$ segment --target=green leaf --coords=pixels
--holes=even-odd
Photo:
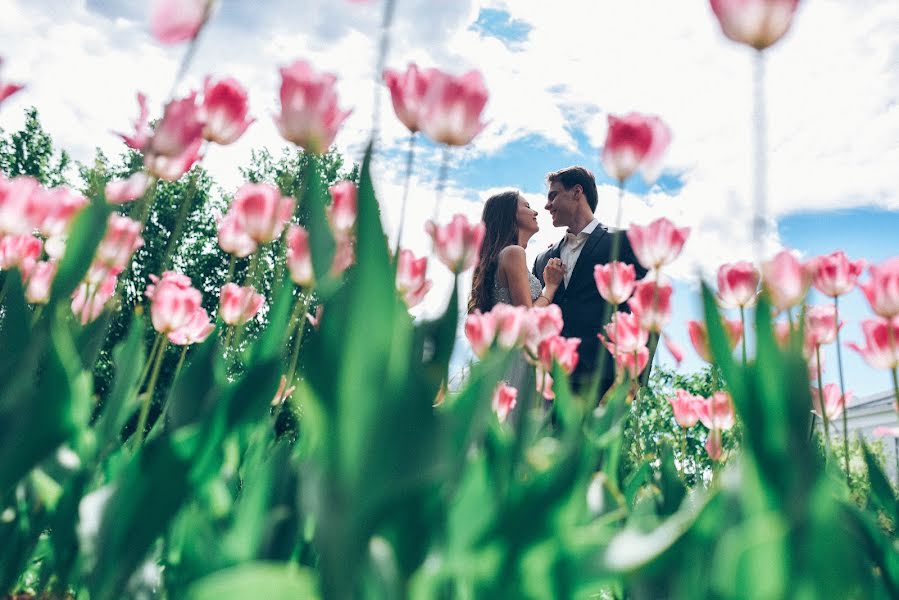
[[[868,474],[871,485],[871,502],[885,512],[892,519],[894,524],[899,524],[899,502],[892,486],[883,471],[877,458],[870,450],[866,444],[862,441],[862,447],[867,468]]]
[[[105,233],[107,219],[112,209],[102,200],[95,200],[79,212],[73,223],[67,239],[65,254],[60,261],[58,270],[53,282],[51,293],[50,306],[59,303],[66,303],[88,269],[93,258],[96,249]]]
[[[318,169],[312,163],[318,159],[312,154],[306,154],[309,161],[305,174],[306,178],[302,202],[308,209],[309,220],[307,228],[309,233],[310,249],[315,277],[320,282],[330,279],[330,272],[336,246],[329,224],[326,213],[326,201],[328,194],[326,186],[322,180]],[[367,248],[360,239],[358,248]]]
[[[21,277],[17,268],[4,273],[3,309],[3,316],[0,322],[0,375],[3,381],[11,381],[16,370],[16,366],[22,362],[22,350],[29,346],[31,331],[31,314],[26,305]]]
[[[659,509],[660,515],[667,516],[673,514],[677,511],[687,493],[687,488],[677,470],[675,463],[673,450],[669,444],[665,443],[662,447],[661,454],[661,467],[659,475],[659,484],[662,494],[662,501]]]
[[[297,567],[291,564],[255,562],[241,565],[214,573],[199,580],[190,586],[185,596],[186,600],[245,600],[249,598],[263,598],[267,600],[284,600],[313,599],[319,597],[315,577],[310,570]]]
[[[99,446],[101,450],[109,448],[119,443],[119,435],[127,420],[140,404],[137,395],[138,380],[145,363],[144,350],[144,330],[143,319],[135,315],[132,321],[125,340],[114,348],[112,353],[116,371],[112,388],[106,399],[102,412],[95,426]]]

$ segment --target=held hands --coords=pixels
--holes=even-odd
[[[560,258],[551,258],[547,263],[543,272],[543,279],[546,287],[554,291],[558,288],[562,281],[567,268],[562,262]]]

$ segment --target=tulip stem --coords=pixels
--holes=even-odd
[[[756,51],[754,58],[754,132],[755,136],[754,159],[755,180],[754,193],[754,217],[752,223],[752,232],[756,262],[760,264],[763,257],[764,239],[766,232],[766,127],[765,100],[764,86],[765,70],[764,55],[762,51]]]
[[[379,134],[382,74],[386,64],[386,60],[389,49],[390,33],[391,26],[395,10],[395,0],[386,0],[384,10],[381,26],[381,36],[379,46],[378,54],[373,81],[373,106],[371,140],[372,146],[376,143]]]
[[[258,268],[260,262],[261,248],[259,248],[252,256],[242,287],[245,288],[253,284],[256,280]],[[250,321],[248,321],[242,325],[234,324],[235,333],[233,343],[233,347],[237,350]],[[249,306],[249,304],[252,300],[249,293],[243,290],[244,295],[241,301],[241,305],[239,314],[243,315]]]
[[[899,367],[894,366],[892,370],[892,378],[894,390],[894,396],[896,400],[895,406],[899,411]]]
[[[829,421],[824,399],[820,350],[820,344],[816,344],[817,379],[818,385],[819,407],[824,427],[825,453],[825,462],[828,462],[830,451],[829,426]]]
[[[416,133],[411,133],[409,139],[409,144],[407,156],[405,180],[399,220],[399,227],[395,246],[394,259],[398,263],[402,237],[404,229],[406,208],[409,191],[414,159],[414,149],[416,138]]]
[[[298,358],[305,331],[306,312],[311,301],[311,295],[305,295],[302,300],[298,299],[297,306],[300,310],[294,310],[295,314],[291,320],[291,327],[293,327],[298,312],[299,321],[296,325],[296,338],[294,342],[294,346],[290,360],[288,364],[289,369],[285,385],[290,386],[295,375]]]
[[[688,432],[687,428],[682,428],[683,434],[681,437],[681,449],[682,453],[681,462],[681,468],[682,476],[685,483],[687,478],[686,466],[688,454],[687,453],[687,440]]]
[[[745,308],[742,304],[740,307],[741,328],[742,334],[741,333],[742,358],[743,366],[744,368],[748,365],[747,354],[746,331],[745,320]]]
[[[439,214],[440,207],[446,184],[448,174],[449,148],[444,145],[442,156],[441,164],[439,169],[438,178],[436,189],[436,198],[431,221],[436,224]]]
[[[301,173],[301,186],[297,186],[294,180],[294,187],[296,202],[292,219],[285,224],[279,239],[279,244],[275,259],[275,274],[271,289],[273,299],[278,297],[282,286],[284,269],[286,265],[287,251],[287,237],[288,231],[294,220],[298,222],[305,196],[309,189],[314,167],[315,154],[298,151],[300,159],[305,158],[305,163],[301,168],[298,164],[298,169]]]
[[[160,268],[164,271],[168,269],[168,264],[171,259],[174,252],[175,245],[182,233],[184,228],[184,224],[188,216],[196,194],[196,183],[197,173],[193,171],[189,179],[187,192],[181,204],[178,216],[169,238],[163,258],[160,263]]]
[[[163,338],[156,355],[153,368],[147,390],[143,394],[142,404],[136,432],[136,440],[135,449],[139,448],[143,443],[145,435],[145,430],[150,407],[152,403],[153,395],[167,345],[167,341]]]
[[[842,419],[844,439],[843,438],[844,463],[847,485],[850,486],[849,434],[846,395],[841,351],[839,310],[838,297],[834,296],[835,321],[836,333],[836,344],[839,380],[840,386],[842,409]]]
[[[236,256],[231,253],[229,261],[228,270],[225,279],[225,283],[231,282],[234,275],[235,268],[236,264]]]
[[[185,74],[196,52],[199,37],[212,12],[213,0],[206,0],[204,10],[203,18],[200,27],[191,39],[176,73],[172,86],[169,93],[169,98],[173,98],[178,85]]]
[[[155,337],[154,342],[148,355],[146,363],[138,381],[139,381],[137,389],[140,390],[143,386],[149,373],[157,352],[159,346],[164,335],[158,332]]]

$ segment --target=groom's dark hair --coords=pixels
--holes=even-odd
[[[598,201],[598,194],[595,179],[592,173],[584,167],[576,166],[572,166],[567,168],[552,172],[547,175],[547,182],[550,184],[558,182],[567,190],[576,185],[580,185],[589,205],[591,212],[595,212]]]

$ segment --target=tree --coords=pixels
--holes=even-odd
[[[37,108],[31,107],[26,110],[26,121],[23,129],[8,136],[0,128],[0,171],[8,177],[23,175],[32,176],[48,187],[54,187],[68,183],[67,174],[71,165],[71,160],[67,152],[63,150],[57,154],[54,150],[52,137],[44,130],[40,122]]]

